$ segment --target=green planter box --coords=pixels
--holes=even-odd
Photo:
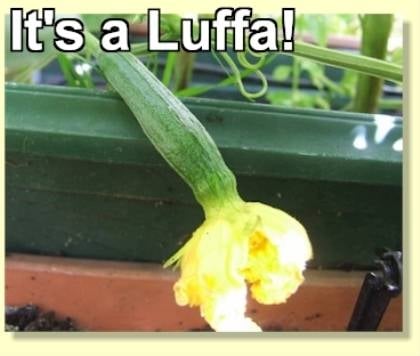
[[[185,183],[172,171],[149,142],[123,102],[116,96],[89,90],[42,86],[6,85],[6,251],[106,259],[161,262],[175,251],[202,220],[202,213]],[[396,144],[402,136],[402,122],[400,118],[311,110],[280,109],[265,105],[204,99],[189,99],[184,102],[197,116],[213,136],[228,164],[236,173],[241,194],[247,200],[264,202],[279,207],[297,217],[307,228],[313,244],[315,256],[311,266],[326,268],[364,267],[371,266],[377,247],[401,248],[402,227],[402,155]]]

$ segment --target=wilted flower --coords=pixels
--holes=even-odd
[[[162,156],[190,187],[205,213],[206,219],[183,248],[167,261],[166,266],[180,263],[181,276],[174,286],[176,300],[179,305],[199,306],[203,317],[216,331],[256,331],[260,329],[253,321],[245,316],[248,285],[253,297],[262,304],[283,303],[302,283],[305,264],[312,254],[311,247],[304,228],[294,219],[284,212],[259,203],[244,203],[237,192],[235,175],[227,166],[216,144],[201,123],[136,57],[129,53],[107,53],[102,50],[99,42],[90,32],[85,32],[86,52],[96,57],[96,63],[111,85],[121,96],[133,113],[146,135]]]
[[[165,265],[169,265],[180,262],[181,276],[174,286],[177,305],[200,306],[201,314],[211,327],[217,331],[260,331],[260,327],[245,315],[248,285],[254,299],[263,304],[273,304],[285,302],[287,298],[295,292],[304,279],[303,274],[307,260],[312,257],[312,249],[305,230],[299,222],[281,210],[259,203],[242,203],[233,208],[221,210],[217,215],[208,217],[194,233],[192,237]]]

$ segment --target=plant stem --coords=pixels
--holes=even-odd
[[[166,58],[166,61],[162,77],[162,82],[165,86],[169,88],[171,83],[172,76],[174,71],[177,53],[175,52],[169,52]]]
[[[177,53],[175,67],[176,68],[175,73],[175,88],[174,86],[175,91],[181,90],[187,88],[190,81],[194,65],[195,57],[195,53],[185,51],[182,49]]]
[[[393,23],[393,15],[388,15],[368,14],[361,19],[362,27],[362,41],[361,54],[367,56],[379,59],[385,59],[387,51],[387,46]],[[380,78],[359,74],[356,89],[356,93],[353,104],[353,110],[357,112],[373,113],[377,111],[378,103],[382,93],[382,89],[384,80]]]
[[[402,82],[403,78],[402,67],[385,61],[365,56],[356,55],[335,50],[312,45],[299,41],[295,41],[295,51],[289,55],[292,55],[313,60],[324,64],[345,69],[353,70],[362,73],[377,77],[396,82]],[[284,52],[286,54],[290,53]]]
[[[68,86],[74,87],[78,87],[79,85],[75,77],[72,63],[71,62],[68,58],[65,53],[62,53],[58,54],[57,59],[59,65],[65,80],[66,80]]]

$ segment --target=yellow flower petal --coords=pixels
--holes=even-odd
[[[169,264],[175,263],[177,259],[181,259],[181,276],[174,286],[176,300],[179,305],[199,306],[202,317],[217,331],[260,331],[259,327],[249,318],[245,317],[247,296],[247,283],[249,284],[252,295],[258,302],[265,304],[281,303],[294,293],[303,281],[303,272],[306,262],[312,255],[312,249],[305,230],[299,222],[284,212],[259,203],[242,203],[234,208],[221,211],[217,216],[208,217],[205,221],[194,233],[192,237],[174,257],[169,260]]]
[[[247,203],[247,207],[261,218],[261,223],[250,239],[248,264],[243,273],[246,279],[250,284],[250,288],[254,299],[263,304],[275,304],[285,302],[289,296],[294,294],[304,279],[303,272],[306,266],[306,261],[312,257],[312,249],[305,230],[301,224],[289,215],[280,210],[258,203]]]
[[[225,328],[233,320],[242,320],[246,309],[246,285],[240,271],[247,261],[248,254],[246,237],[234,233],[234,225],[223,219],[208,219],[195,233],[185,246],[181,263],[181,278],[176,282],[174,289],[177,303],[181,305],[200,306],[201,314],[214,329],[221,325]],[[237,239],[231,238],[237,235]]]

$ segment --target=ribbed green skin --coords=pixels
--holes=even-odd
[[[149,139],[164,158],[192,189],[197,200],[203,207],[207,215],[216,213],[224,205],[233,204],[240,199],[236,189],[236,179],[225,163],[215,143],[197,118],[131,53],[108,53],[101,50],[97,39],[89,33],[85,33],[86,49],[96,57],[98,65],[107,80],[120,95],[133,113]]]

